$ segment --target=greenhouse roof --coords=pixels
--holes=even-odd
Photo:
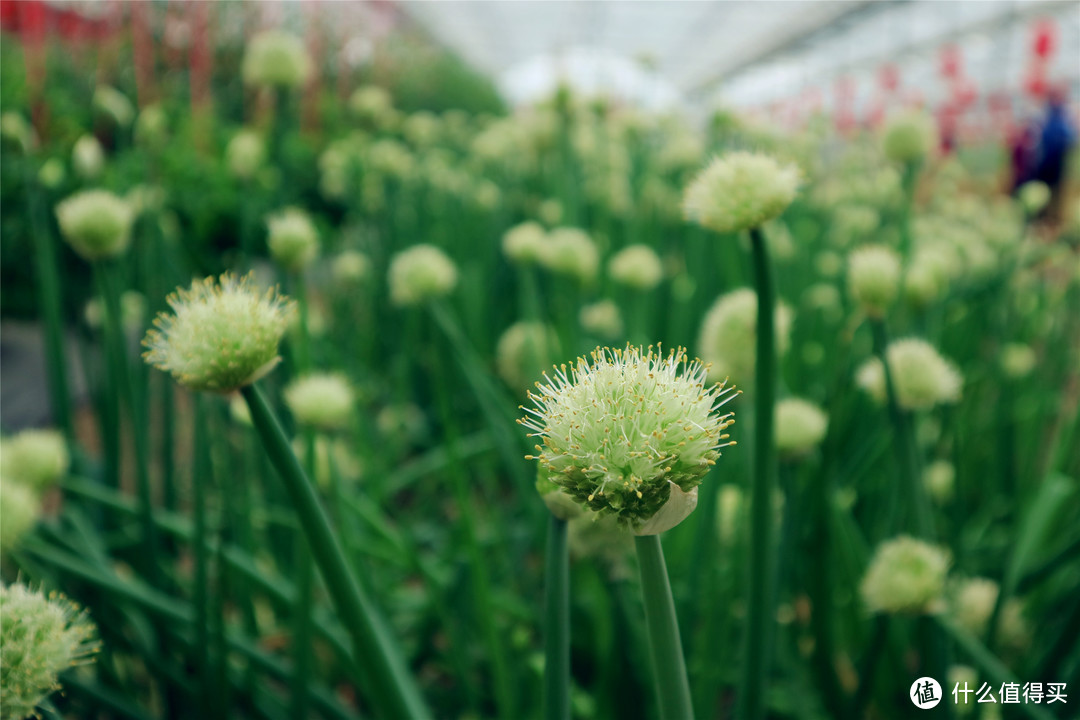
[[[973,77],[984,85],[1007,81],[1016,86],[1021,69],[1004,73],[1002,46],[1027,45],[1027,21],[1039,14],[1058,18],[1065,52],[1057,53],[1063,76],[1075,81],[1080,65],[1066,58],[1076,48],[1080,34],[1080,3],[1033,0],[988,0],[969,2],[940,2],[928,13],[929,0],[732,2],[688,2],[680,0],[629,2],[599,2],[594,0],[486,2],[449,0],[442,2],[401,2],[402,10],[478,69],[493,76],[511,102],[525,102],[544,95],[566,79],[585,90],[610,92],[656,106],[687,102],[691,104],[755,106],[834,80],[842,74],[872,74],[885,62],[900,62],[908,86],[925,87],[928,73],[932,80],[938,52],[943,43],[955,43],[962,47]]]

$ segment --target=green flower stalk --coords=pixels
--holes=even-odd
[[[722,384],[706,385],[705,368],[698,361],[688,362],[683,348],[667,353],[628,346],[624,349],[597,348],[588,360],[580,357],[571,367],[564,366],[529,396],[535,407],[526,409],[530,416],[518,421],[543,440],[534,459],[541,463],[540,491],[551,508],[551,484],[584,509],[609,517],[636,536],[651,657],[662,719],[674,720],[693,717],[685,665],[671,591],[658,534],[681,522],[696,506],[698,485],[725,447],[734,444],[724,432],[733,423],[732,414],[720,414],[719,409],[736,394]],[[548,708],[555,707],[563,670],[560,665],[558,677],[552,677]],[[550,535],[561,557],[565,557],[565,526]],[[550,627],[558,627],[557,609],[548,604]],[[563,571],[555,564],[552,568],[556,588]],[[548,717],[566,717],[557,710]],[[559,562],[549,554],[549,563]]]
[[[699,334],[698,346],[701,356],[708,364],[708,374],[711,379],[731,378],[743,386],[753,386],[756,364],[756,341],[758,330],[758,297],[756,292],[749,288],[741,288],[720,296],[705,314]],[[778,303],[773,313],[774,345],[779,356],[785,354],[790,344],[791,312],[785,304]]]
[[[95,641],[96,629],[86,613],[62,596],[34,591],[21,584],[0,585],[0,626],[3,640],[0,644],[0,704],[6,717],[17,718],[36,717],[36,709],[53,692],[61,688],[58,678],[59,673],[74,666],[91,662],[99,644]]]
[[[777,377],[777,349],[776,294],[766,241],[761,226],[780,215],[796,197],[800,181],[799,169],[764,155],[742,152],[735,152],[717,158],[696,177],[685,190],[683,206],[686,217],[719,234],[749,230],[757,298],[756,316],[753,329],[755,353],[754,362],[755,437],[753,455],[753,488],[751,508],[751,540],[750,581],[748,587],[748,623],[743,681],[739,697],[740,715],[748,720],[758,720],[764,716],[764,699],[768,679],[771,653],[775,576],[771,502],[777,471],[774,449],[774,408]]]
[[[901,536],[883,543],[877,548],[860,585],[860,594],[867,608],[874,613],[910,614],[934,613],[941,610],[946,577],[950,562],[948,553],[943,549],[920,540],[907,536]]]
[[[295,313],[295,303],[272,289],[261,292],[256,289],[253,273],[240,278],[226,272],[217,280],[210,278],[193,282],[188,290],[181,289],[167,298],[173,314],[162,313],[154,321],[155,327],[142,342],[147,349],[143,356],[149,364],[171,374],[180,384],[192,389],[227,394],[254,382],[268,373],[279,363],[278,346]]]
[[[123,254],[130,244],[134,212],[129,203],[123,199],[105,190],[90,190],[74,194],[57,205],[56,216],[63,237],[81,257],[89,261],[101,260]]]
[[[400,306],[409,306],[418,305],[433,299],[447,295],[455,288],[458,280],[458,273],[455,263],[440,249],[428,243],[414,246],[395,255],[391,261],[389,269],[389,282],[391,299],[394,304]]]
[[[240,280],[227,272],[217,281],[209,277],[169,297],[172,314],[161,313],[144,341],[146,362],[172,374],[182,385],[197,390],[224,393],[239,389],[247,403],[252,422],[273,465],[277,469],[341,621],[352,637],[355,665],[377,711],[387,717],[429,718],[429,713],[388,627],[354,574],[315,489],[294,454],[278,420],[254,383],[279,363],[278,346],[295,312],[293,302],[272,290],[262,292],[255,288],[252,274]]]
[[[528,396],[535,407],[525,409],[530,415],[519,422],[544,440],[534,457],[548,471],[550,480],[583,507],[604,515],[613,515],[623,527],[639,535],[658,534],[681,522],[696,505],[698,485],[726,446],[734,444],[725,432],[734,422],[732,413],[720,415],[719,409],[737,393],[720,382],[707,386],[705,367],[698,361],[688,362],[683,348],[665,353],[628,346],[624,349],[597,348],[588,360],[580,358],[568,368],[565,364]]]

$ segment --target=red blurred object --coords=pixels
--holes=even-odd
[[[855,87],[855,80],[850,76],[844,75],[837,78],[834,84],[835,106],[834,120],[836,129],[840,132],[845,132],[854,128],[856,124],[854,111]]]
[[[894,92],[900,87],[900,76],[899,69],[894,63],[885,63],[879,69],[878,74],[878,78],[881,88],[888,92]]]
[[[968,108],[974,104],[978,95],[976,87],[973,81],[968,78],[959,78],[952,84],[952,102],[958,110],[963,110]]]
[[[1034,56],[1043,60],[1049,59],[1053,55],[1057,45],[1057,28],[1053,20],[1047,19],[1039,19],[1034,25],[1032,52]]]
[[[121,27],[114,12],[95,17],[80,11],[81,4],[75,3],[69,6],[59,7],[41,0],[0,0],[0,28],[6,31],[18,34],[25,38],[33,37],[42,38],[53,30],[67,41],[94,40],[102,40],[112,35]]]
[[[192,40],[189,49],[190,85],[192,107],[198,109],[209,109],[211,99],[210,82],[212,72],[213,54],[210,33],[210,19],[209,14],[212,3],[196,2],[185,6],[189,14]]]
[[[1024,90],[1032,97],[1038,99],[1045,97],[1049,89],[1045,63],[1037,62],[1030,67],[1024,81]]]
[[[988,96],[988,105],[991,111],[996,112],[1006,112],[1011,110],[1011,102],[1007,92],[999,90],[992,93]]]
[[[958,79],[962,74],[962,54],[959,48],[953,44],[946,44],[941,47],[940,54],[940,71],[942,76],[949,79]]]
[[[886,109],[885,104],[881,99],[877,99],[867,112],[866,119],[867,125],[872,128],[878,128],[882,126],[886,117]]]
[[[135,78],[139,104],[144,107],[153,102],[156,97],[156,90],[154,86],[154,68],[155,64],[154,41],[147,14],[149,9],[148,4],[141,2],[134,2],[129,5],[132,36]]]

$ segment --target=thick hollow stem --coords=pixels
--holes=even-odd
[[[33,232],[38,293],[45,333],[46,365],[53,419],[69,443],[74,442],[74,429],[70,407],[70,398],[63,340],[60,281],[53,233],[49,231],[39,191],[33,181],[31,160],[24,157],[25,171],[24,179],[30,208],[30,216]]]
[[[649,645],[661,720],[692,720],[693,712],[687,675],[674,603],[659,536],[655,535],[635,536],[635,542],[639,563]]]
[[[907,501],[910,508],[910,530],[915,536],[930,539],[934,534],[932,511],[921,480],[920,461],[911,424],[911,417],[902,410],[899,404],[892,373],[887,358],[888,335],[884,321],[875,319],[872,323],[875,351],[882,364],[887,403],[890,419],[896,434],[897,459],[901,475],[901,482],[908,496]]]
[[[549,524],[546,565],[544,698],[544,720],[568,720],[570,716],[570,646],[569,593],[569,563],[567,539],[567,522],[552,515]]]
[[[157,543],[156,530],[153,520],[152,494],[149,475],[149,433],[143,410],[143,404],[139,402],[136,384],[138,375],[129,368],[126,338],[121,316],[120,296],[112,274],[112,269],[102,262],[94,263],[94,273],[101,298],[103,309],[105,342],[111,348],[108,352],[112,378],[115,382],[114,392],[118,394],[128,413],[135,452],[135,477],[146,577],[152,585],[160,584],[161,572],[156,559]]]
[[[250,410],[252,421],[273,464],[281,477],[342,623],[353,637],[355,660],[366,667],[374,686],[373,696],[381,715],[388,717],[403,717],[425,720],[430,714],[396,644],[348,564],[339,541],[332,531],[329,519],[319,501],[314,489],[297,460],[281,427],[262,394],[255,385],[249,385],[241,391]]]
[[[750,230],[755,281],[758,301],[757,308],[755,393],[755,424],[752,479],[750,580],[748,594],[748,619],[746,639],[746,658],[739,702],[743,720],[759,720],[763,717],[772,639],[775,568],[772,501],[776,475],[776,458],[773,450],[776,367],[774,316],[775,292],[765,239],[760,229]]]

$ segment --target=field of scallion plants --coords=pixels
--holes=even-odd
[[[1080,689],[1080,209],[1066,197],[1061,224],[1038,221],[1049,191],[1033,183],[1010,199],[985,151],[941,158],[930,115],[898,109],[879,130],[838,135],[825,121],[786,133],[721,112],[703,124],[561,89],[542,103],[508,112],[485,81],[433,59],[454,99],[395,74],[357,76],[344,97],[328,82],[315,97],[302,88],[314,65],[297,37],[271,30],[226,53],[202,102],[192,105],[185,75],[165,77],[148,93],[122,64],[94,80],[86,57],[51,48],[41,86],[15,38],[3,39],[1,207],[4,318],[38,329],[41,427],[6,427],[0,451],[0,675],[3,718],[594,718],[889,719],[915,716],[920,677],[937,680],[940,717],[1076,718]],[[31,383],[5,367],[4,385]]]

